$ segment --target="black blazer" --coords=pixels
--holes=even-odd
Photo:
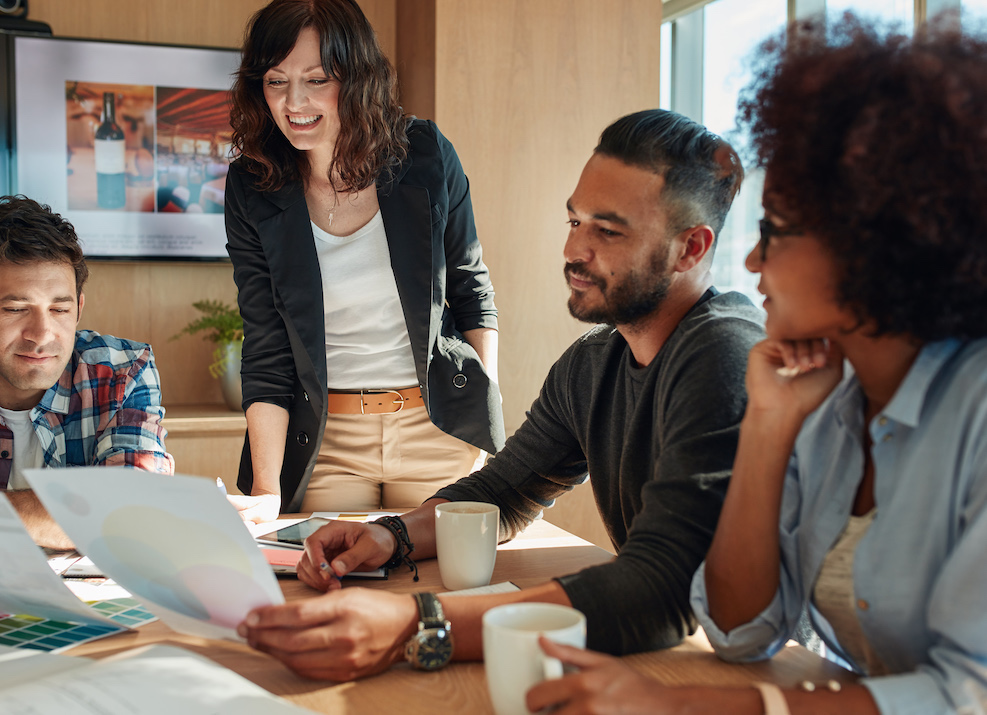
[[[389,180],[378,180],[378,199],[389,246],[390,258],[415,358],[416,371],[431,421],[444,431],[489,452],[499,451],[505,439],[498,387],[488,377],[475,351],[462,337],[464,330],[498,327],[493,293],[475,230],[468,183],[454,149],[433,123],[414,119],[409,124],[409,156]],[[271,193],[260,192],[241,158],[229,167],[225,205],[227,236],[245,334],[241,369],[244,408],[257,401],[275,403],[289,410],[289,424],[281,477],[282,512],[298,511],[317,456],[326,420],[327,378],[322,280],[303,187],[296,183]],[[238,487],[249,495],[253,478],[248,434],[242,454]]]

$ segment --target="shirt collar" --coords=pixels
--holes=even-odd
[[[914,427],[918,425],[920,414],[933,382],[946,364],[961,347],[962,343],[959,339],[949,339],[925,345],[922,349],[893,397],[883,412],[887,417],[907,426]]]
[[[60,414],[68,414],[70,405],[70,399],[73,387],[73,382],[75,354],[69,361],[57,383],[47,390],[35,409]]]
[[[881,414],[903,425],[914,427],[918,425],[920,414],[932,383],[945,365],[960,348],[963,343],[955,338],[924,345],[892,398]],[[846,377],[833,393],[834,410],[838,420],[846,428],[854,431],[862,428],[863,400],[862,390],[849,362],[845,362]]]

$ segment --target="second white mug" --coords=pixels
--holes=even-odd
[[[525,699],[528,689],[543,680],[561,677],[564,673],[561,662],[544,654],[538,643],[539,634],[550,640],[578,647],[585,647],[586,627],[585,615],[572,607],[545,603],[516,603],[494,607],[485,613],[482,620],[484,663],[489,692],[496,715],[528,715]]]
[[[436,549],[441,579],[444,587],[451,590],[467,589],[488,585],[494,569],[499,530],[499,507],[490,503],[461,501],[440,504],[435,507],[435,527]]]

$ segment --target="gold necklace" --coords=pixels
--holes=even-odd
[[[328,210],[328,225],[330,229],[331,229],[335,213],[339,205],[338,194],[333,187],[332,193],[333,197],[333,203],[332,207]]]

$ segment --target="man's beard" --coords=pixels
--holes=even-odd
[[[568,306],[570,314],[580,321],[592,323],[605,323],[615,325],[628,325],[655,312],[666,298],[671,282],[671,273],[663,271],[667,254],[666,250],[653,253],[648,266],[642,270],[629,273],[621,282],[611,285],[603,278],[585,272],[579,264],[567,263],[564,269],[565,275],[574,274],[581,279],[590,281],[598,288],[603,299],[603,304],[598,306],[584,306],[580,304],[580,297],[575,294],[570,295]]]

